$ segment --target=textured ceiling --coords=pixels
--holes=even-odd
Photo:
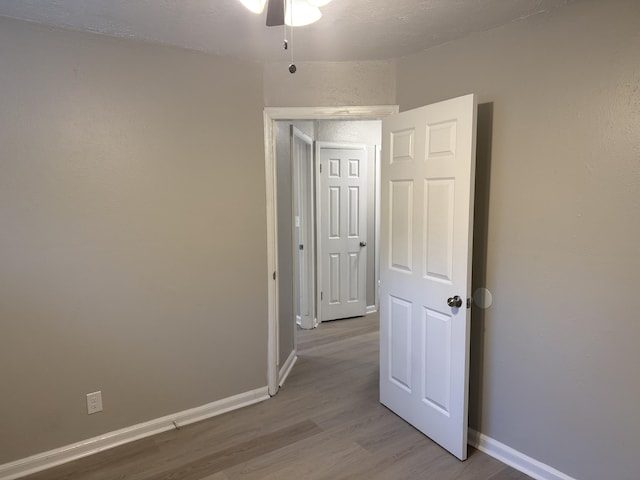
[[[324,17],[314,25],[295,29],[293,43],[295,59],[332,61],[389,59],[414,53],[478,31],[483,31],[533,15],[544,13],[580,0],[335,0],[322,9]],[[283,27],[264,27],[266,14],[258,16],[249,12],[236,0],[0,0],[0,15],[59,27],[176,46],[207,52],[261,61],[286,60],[289,53],[282,51]]]

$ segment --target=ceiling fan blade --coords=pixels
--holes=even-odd
[[[285,6],[284,8],[285,0],[268,0],[268,6],[266,24],[268,26],[280,26],[284,24]]]

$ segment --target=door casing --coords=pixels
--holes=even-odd
[[[278,300],[277,263],[278,259],[277,252],[278,241],[277,234],[276,164],[275,137],[275,122],[282,120],[343,120],[347,119],[368,120],[377,120],[400,111],[398,105],[381,105],[377,106],[345,106],[323,107],[266,107],[263,111],[265,154],[266,208],[267,230],[267,287],[268,299],[267,322],[268,327],[267,370],[267,377],[269,394],[273,396],[278,392],[278,315],[279,309]]]

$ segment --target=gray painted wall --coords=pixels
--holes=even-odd
[[[326,106],[359,105],[395,105],[395,61],[369,61],[367,62],[295,62],[299,70],[293,75],[288,72],[288,63],[267,64],[264,68],[264,100],[266,106]]]
[[[267,311],[266,228],[261,66],[180,50],[52,29],[0,18],[0,299],[0,464],[266,385]],[[104,412],[87,416],[85,394],[97,390],[103,391]]]
[[[367,197],[367,282],[366,294],[367,306],[375,305],[376,274],[375,268],[375,145],[381,145],[381,121],[335,121],[317,121],[317,140],[322,141],[335,142],[364,143],[367,147],[368,168]]]
[[[640,285],[640,2],[639,1],[585,2],[456,41],[398,61],[397,93],[401,111],[470,92],[479,94],[481,130],[479,141],[479,211],[476,238],[485,253],[476,250],[474,286],[487,286],[493,293],[494,305],[483,312],[474,307],[471,408],[471,426],[493,438],[580,480],[637,479],[640,384],[639,316],[635,303]]]

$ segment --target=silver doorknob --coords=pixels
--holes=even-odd
[[[449,307],[456,308],[460,308],[462,305],[462,300],[457,294],[456,296],[448,298],[447,300],[447,304]]]
[[[359,243],[360,247],[364,247],[368,244],[366,242],[362,241]]]

